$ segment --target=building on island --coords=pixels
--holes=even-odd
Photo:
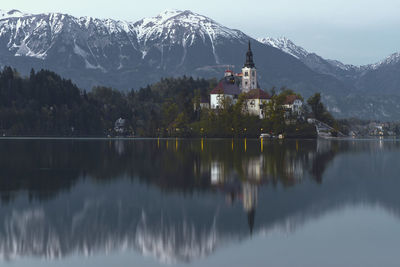
[[[292,115],[300,115],[302,112],[303,102],[299,95],[288,95],[286,98],[284,103],[283,106],[287,111],[291,112]]]
[[[258,88],[256,89],[251,89],[246,95],[246,102],[245,109],[249,114],[259,116],[260,120],[261,119],[265,118],[265,114],[266,106],[270,100],[271,99],[270,95],[266,92]]]
[[[210,109],[219,109],[223,108],[224,101],[229,101],[233,104],[235,104],[241,91],[239,85],[238,79],[234,76],[232,71],[229,70],[225,72],[225,76],[211,92],[210,95]]]
[[[210,102],[208,98],[201,98],[200,103],[200,109],[210,109]]]
[[[115,133],[120,134],[126,133],[125,132],[125,130],[126,120],[122,118],[119,118],[119,119],[115,121],[114,128]]]
[[[226,70],[223,78],[219,82],[217,86],[211,91],[210,95],[209,106],[204,103],[201,107],[202,109],[207,108],[214,110],[223,109],[227,105],[232,105],[236,103],[240,94],[244,94],[246,102],[244,106],[243,112],[247,112],[252,115],[256,115],[261,119],[265,118],[266,114],[265,113],[267,105],[271,99],[271,96],[266,92],[260,88],[257,78],[257,70],[255,66],[251,45],[249,40],[248,49],[246,56],[246,60],[241,73],[236,74],[231,70]],[[288,95],[283,105],[288,114],[301,115],[303,103],[300,97],[296,95]]]
[[[253,55],[250,42],[249,43],[246,55],[246,60],[241,73],[236,74],[231,70],[225,71],[225,74],[216,87],[210,92],[210,109],[221,109],[225,103],[232,104],[236,103],[239,95],[242,93],[246,94],[246,103],[244,111],[246,111],[261,118],[265,117],[263,109],[270,99],[270,95],[261,89],[260,88],[257,79],[257,70],[253,59]]]

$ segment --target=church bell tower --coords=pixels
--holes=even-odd
[[[246,61],[243,68],[242,69],[242,81],[241,88],[243,92],[248,92],[253,89],[256,89],[258,85],[257,82],[257,72],[253,59],[253,54],[251,48],[251,44],[249,40],[248,46],[248,50],[246,54]]]

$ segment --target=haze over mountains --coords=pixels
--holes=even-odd
[[[77,18],[66,14],[53,13],[32,15],[13,10],[8,12],[0,10],[0,66],[10,65],[27,76],[31,68],[47,68],[73,80],[80,87],[89,90],[96,85],[110,86],[121,90],[136,89],[157,81],[163,77],[189,75],[208,78],[214,77],[219,78],[227,67],[232,66],[237,72],[243,65],[248,40],[251,40],[261,87],[266,90],[276,87],[286,86],[295,90],[307,97],[316,92],[321,92],[328,107],[337,117],[354,117],[387,120],[400,119],[400,53],[395,54],[379,63],[366,66],[358,66],[346,65],[334,60],[328,60],[307,51],[284,38],[278,39],[267,38],[256,40],[238,30],[230,29],[204,16],[188,11],[168,10],[154,17],[132,22],[86,17]]]

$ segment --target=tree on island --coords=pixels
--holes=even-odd
[[[116,120],[123,119],[128,133],[150,137],[160,136],[167,137],[197,137],[201,136],[216,137],[258,137],[262,132],[283,133],[288,136],[297,136],[310,137],[315,136],[315,130],[303,121],[283,108],[282,104],[286,101],[287,96],[295,94],[292,90],[283,87],[278,93],[275,89],[270,102],[263,107],[266,119],[261,119],[257,116],[243,111],[247,108],[246,101],[246,94],[241,94],[235,103],[228,99],[224,100],[221,104],[224,108],[219,110],[199,109],[200,101],[208,97],[210,92],[216,86],[217,80],[194,79],[190,77],[172,78],[164,78],[159,82],[137,90],[122,91],[102,86],[96,86],[89,92],[80,89],[71,82],[50,71],[44,70],[36,72],[32,70],[29,77],[21,77],[16,70],[6,66],[0,73],[0,133],[8,135],[57,136],[104,136],[116,134],[114,128]],[[314,117],[331,125],[334,120],[322,104],[320,95],[317,94],[308,100]]]
[[[307,101],[308,105],[311,107],[312,116],[316,119],[327,124],[332,127],[334,127],[336,123],[336,121],[332,115],[327,111],[325,107],[321,101],[321,94],[319,93],[315,93],[314,95],[310,97]]]

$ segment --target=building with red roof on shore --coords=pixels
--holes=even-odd
[[[286,110],[290,111],[292,115],[300,115],[302,112],[303,102],[302,98],[299,95],[293,94],[291,95],[286,96],[286,98],[283,104],[283,106]]]

